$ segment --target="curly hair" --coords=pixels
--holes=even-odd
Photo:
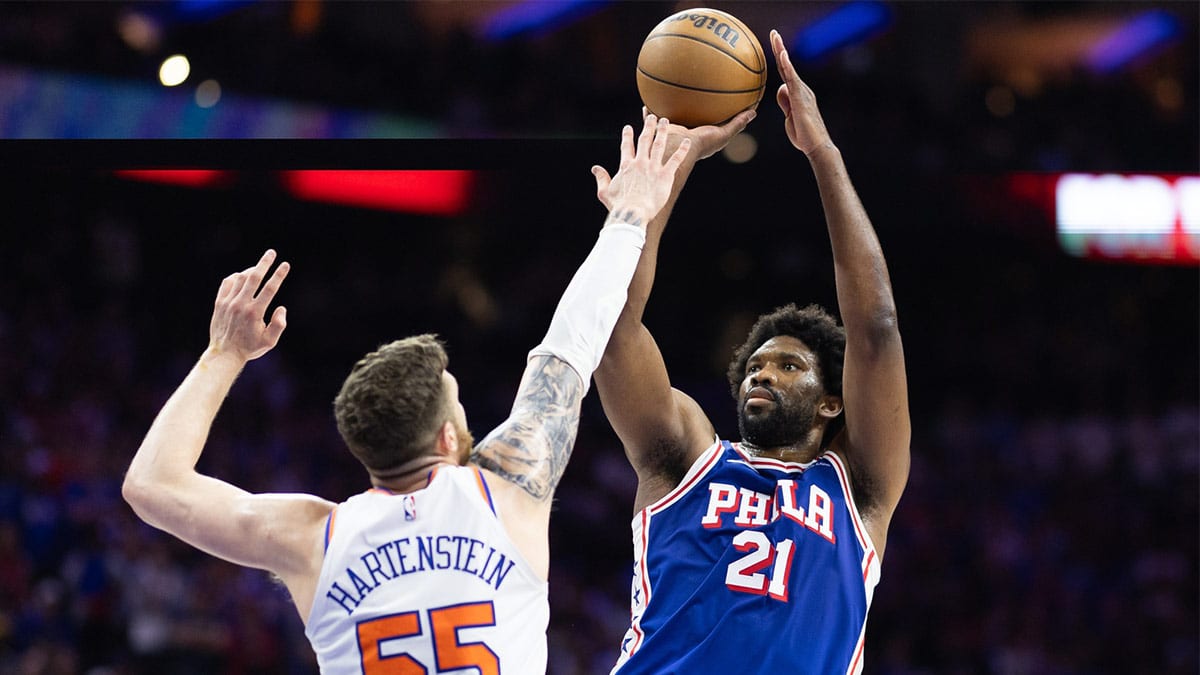
[[[370,472],[382,473],[420,455],[431,447],[438,431],[451,414],[442,375],[449,361],[444,346],[432,333],[391,342],[366,355],[355,364],[334,401],[334,411],[338,429],[351,452]]]
[[[779,335],[787,335],[799,339],[817,355],[822,384],[827,393],[841,396],[845,346],[845,331],[838,321],[823,308],[814,304],[798,309],[795,304],[788,304],[758,318],[752,327],[744,343],[736,349],[727,373],[731,394],[737,399],[748,361],[752,354],[768,340]]]

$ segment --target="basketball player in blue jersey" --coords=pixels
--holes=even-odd
[[[908,478],[910,430],[905,365],[891,285],[880,244],[818,110],[813,93],[797,75],[777,31],[769,37],[783,83],[776,93],[790,142],[806,156],[817,181],[832,248],[842,326],[821,308],[788,306],[761,317],[734,356],[729,373],[742,441],[719,440],[709,419],[693,399],[672,387],[663,358],[641,318],[655,274],[657,247],[673,201],[649,226],[647,240],[626,304],[595,377],[602,404],[638,476],[633,528],[635,557],[631,625],[623,639],[613,672],[622,675],[686,673],[794,673],[820,675],[861,672],[867,614],[879,575],[889,523]],[[682,174],[724,145],[745,122],[746,113],[723,126],[672,130],[694,141]],[[790,227],[808,226],[796,216]]]
[[[557,307],[544,340],[531,351],[510,417],[474,448],[443,346],[430,334],[386,344],[356,363],[334,402],[337,425],[349,449],[367,470],[370,489],[339,504],[306,494],[252,494],[195,469],[218,409],[244,365],[275,347],[287,323],[283,306],[267,312],[290,268],[270,250],[253,267],[227,277],[220,286],[210,324],[210,345],[154,420],[126,475],[122,494],[143,520],[213,555],[238,564],[270,571],[287,586],[324,673],[472,672],[481,675],[545,673],[546,665],[548,525],[553,494],[572,450],[583,398],[621,309],[644,242],[646,224],[668,201],[686,145],[666,156],[668,121],[648,117],[636,144],[632,127],[622,129],[620,171],[601,190],[611,209],[593,250],[577,271]]]

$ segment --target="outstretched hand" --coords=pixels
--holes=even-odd
[[[210,341],[209,348],[219,353],[229,353],[245,361],[256,359],[266,353],[277,344],[286,325],[286,309],[282,306],[276,307],[268,321],[263,323],[267,308],[274,298],[290,268],[289,262],[281,263],[263,285],[263,280],[276,258],[275,250],[267,250],[255,266],[225,278],[219,289],[210,326]]]
[[[785,117],[785,130],[789,139],[796,148],[808,155],[823,147],[833,145],[832,141],[819,111],[814,94],[809,86],[801,80],[791,61],[780,34],[773,29],[770,33],[770,42],[783,84],[777,89],[776,100]]]
[[[690,159],[696,161],[708,158],[725,148],[732,139],[746,128],[756,115],[756,109],[746,109],[720,125],[707,125],[691,128],[673,124],[668,127],[669,133],[667,151],[672,153],[683,138],[692,139]],[[644,105],[642,109],[643,119],[650,113]]]
[[[633,127],[625,125],[622,132],[620,165],[617,174],[611,177],[605,169],[598,165],[591,167],[597,183],[597,196],[610,212],[609,221],[616,219],[643,227],[665,206],[672,193],[677,170],[687,157],[692,145],[691,139],[683,138],[670,156],[665,159],[670,125],[666,118],[658,118],[651,114],[644,117],[644,126],[635,145]]]

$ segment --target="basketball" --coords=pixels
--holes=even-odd
[[[733,15],[717,10],[697,7],[674,14],[663,20],[649,32],[638,55],[637,68],[637,84],[641,100],[650,112],[686,127],[720,123],[761,102],[767,79],[766,61],[761,45],[751,30]]]

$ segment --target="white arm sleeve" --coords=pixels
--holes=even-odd
[[[541,355],[554,356],[564,361],[578,373],[583,382],[585,395],[590,387],[591,376],[602,358],[612,331],[626,302],[628,287],[636,269],[645,240],[645,231],[637,226],[621,223],[612,223],[603,228],[595,245],[572,279],[559,302],[544,339],[529,354],[530,358]]]

